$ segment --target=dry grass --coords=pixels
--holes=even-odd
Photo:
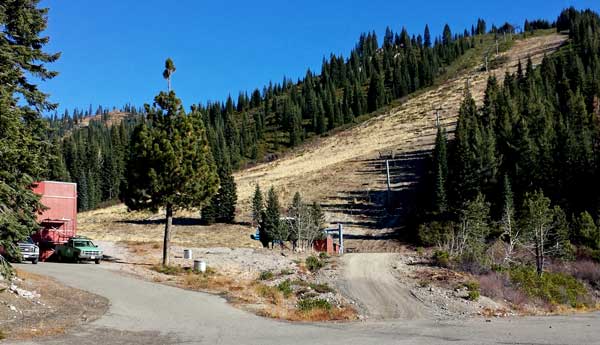
[[[134,250],[142,251],[160,248],[164,232],[164,211],[154,214],[147,212],[128,212],[123,203],[105,208],[83,212],[78,215],[78,228],[81,235],[88,236],[96,240],[119,242],[124,242]],[[216,224],[208,226],[200,224],[198,212],[180,212],[175,214],[176,218],[171,242],[175,245],[195,247],[251,247],[256,248],[260,246],[259,242],[251,240],[249,236],[254,231],[250,226],[237,224]]]
[[[365,170],[369,170],[368,159],[379,159],[379,152],[393,152],[398,153],[432,148],[435,137],[435,108],[442,108],[441,114],[442,124],[452,131],[454,127],[459,106],[469,79],[470,90],[477,103],[482,101],[488,75],[477,66],[438,86],[427,90],[409,98],[406,102],[351,128],[336,133],[330,136],[316,139],[288,153],[283,157],[275,161],[258,165],[235,174],[238,189],[239,207],[243,219],[248,221],[251,196],[257,183],[264,189],[272,186],[277,189],[283,202],[287,203],[296,191],[301,192],[306,199],[337,204],[366,203],[370,201],[352,200],[347,198],[349,192],[360,192],[370,195],[371,191],[385,191],[385,180],[377,175],[365,175]],[[535,65],[540,62],[544,54],[556,49],[567,37],[551,34],[515,42],[511,49],[503,54],[505,63],[492,72],[502,81],[505,71],[515,71],[519,58],[524,60],[530,55]],[[327,221],[333,223],[365,222],[360,215],[351,214],[329,210],[326,214]],[[359,235],[367,230],[358,226],[349,225],[348,230]],[[392,183],[392,188],[397,189],[406,186]]]

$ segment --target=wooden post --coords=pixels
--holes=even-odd
[[[344,249],[343,230],[343,226],[340,222],[338,225],[339,241],[339,254],[343,254],[344,253]]]
[[[387,189],[387,207],[390,207],[391,201],[391,194],[390,175],[389,164],[389,160],[386,159],[386,171]]]

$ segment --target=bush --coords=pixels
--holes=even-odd
[[[324,263],[314,256],[310,256],[306,258],[305,263],[309,271],[314,272],[318,271],[318,270],[324,266]]]
[[[261,280],[268,280],[273,279],[274,275],[271,271],[262,271],[259,276],[258,279]]]
[[[295,272],[291,269],[283,269],[280,271],[280,275],[290,275],[294,273]]]
[[[423,255],[425,252],[423,247],[420,246],[416,248],[416,254],[419,256],[423,256]]]
[[[320,253],[319,254],[319,258],[323,260],[329,258],[329,256],[326,252],[322,252]]]
[[[468,296],[467,298],[472,301],[476,301],[478,300],[480,296],[480,292],[478,291],[470,291],[468,292]]]
[[[570,270],[573,276],[581,280],[586,281],[595,287],[600,287],[600,264],[590,260],[585,260],[583,261],[579,261],[572,263]]]
[[[491,272],[489,273],[478,277],[480,288],[479,290],[482,295],[499,300],[505,300],[516,305],[521,305],[527,302],[527,296],[520,290],[512,286],[507,273],[503,272]]]
[[[293,292],[292,285],[291,281],[289,279],[285,279],[287,280],[283,281],[277,285],[277,289],[281,292],[282,292],[285,298],[289,297]]]
[[[323,299],[301,299],[298,303],[298,309],[301,311],[306,312],[315,309],[331,310],[332,309],[332,305],[327,301]]]
[[[445,267],[445,268],[449,267],[450,263],[450,257],[448,252],[441,250],[436,250],[433,254],[432,258],[434,266],[435,265],[441,267]]]
[[[309,284],[310,287],[315,291],[319,293],[324,293],[333,292],[333,289],[330,287],[325,283],[321,284]]]
[[[531,297],[538,298],[545,302],[553,305],[564,304],[574,307],[579,307],[589,304],[589,297],[588,292],[584,285],[572,276],[562,273],[550,272],[546,272],[540,277],[534,269],[527,267],[512,268],[509,273],[511,281],[515,284],[526,294]]]

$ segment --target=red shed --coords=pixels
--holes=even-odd
[[[54,249],[57,244],[66,243],[70,237],[75,236],[77,227],[77,185],[74,183],[50,181],[42,181],[35,184],[32,189],[37,194],[41,196],[41,202],[47,209],[41,211],[38,215],[38,221],[41,226],[40,230],[31,236],[34,241],[39,243],[40,249],[40,260],[44,261],[54,253]]]

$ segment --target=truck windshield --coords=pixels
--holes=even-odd
[[[90,241],[84,240],[80,240],[78,241],[74,241],[74,247],[94,247],[94,244]]]

